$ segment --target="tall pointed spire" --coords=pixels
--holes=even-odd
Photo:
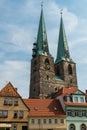
[[[65,31],[63,22],[62,13],[61,11],[61,18],[60,25],[59,38],[58,44],[57,55],[55,63],[57,63],[63,60],[67,60],[70,61],[71,59],[70,60],[70,55],[69,51],[68,44]]]
[[[34,43],[33,53],[34,53],[36,54],[34,55],[40,54],[41,56],[41,54],[45,55],[49,55],[49,51],[48,44],[47,36],[45,22],[43,12],[43,4],[41,4],[41,12],[39,24],[38,32],[37,36],[37,40],[36,44]],[[35,51],[36,52],[34,52],[34,51]]]

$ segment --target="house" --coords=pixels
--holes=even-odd
[[[67,130],[86,130],[87,126],[87,105],[86,98],[86,94],[80,90],[76,87],[68,86],[70,87],[65,87],[59,90],[59,91],[56,95],[56,100],[57,98],[60,102],[62,107],[66,114],[66,122]]]
[[[25,104],[30,108],[29,116],[28,127],[29,125],[29,130],[66,130],[66,116],[63,110],[59,101],[55,99],[24,99]]]
[[[0,130],[27,130],[28,128],[28,123],[29,109],[25,103],[24,102],[22,98],[17,91],[17,88],[13,88],[15,87],[9,82],[0,92]]]

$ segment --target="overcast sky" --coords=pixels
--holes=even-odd
[[[1,89],[10,81],[13,85],[14,87],[18,88],[18,91],[22,97],[29,97],[29,92],[30,72],[30,64],[32,56],[32,47],[36,37],[37,37],[37,33],[38,29],[39,21],[41,10],[41,0],[0,0],[0,89]],[[60,10],[63,9],[63,19],[66,33],[70,52],[71,58],[76,62],[77,70],[78,85],[81,90],[84,91],[87,89],[87,0],[44,0],[44,2],[43,7],[45,20],[47,33],[50,52],[54,58],[55,59],[56,58],[56,54],[58,42],[58,38],[60,21]]]

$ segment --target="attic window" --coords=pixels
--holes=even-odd
[[[36,110],[37,112],[38,108],[37,106],[33,108],[35,109],[33,110]]]
[[[78,97],[74,97],[74,102],[78,102]]]
[[[18,98],[15,98],[14,101],[14,106],[18,106]]]
[[[54,107],[54,110],[57,111],[57,107]]]
[[[84,103],[84,97],[80,97],[80,102],[83,103]]]
[[[12,102],[13,104],[12,98],[5,98],[4,101],[4,105],[12,105]]]

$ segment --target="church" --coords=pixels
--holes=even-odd
[[[20,95],[15,87],[10,82],[4,87],[0,90],[0,130],[86,130],[87,128],[87,91],[83,92],[79,89],[77,81],[76,64],[71,58],[69,49],[66,35],[64,26],[62,12],[61,13],[60,25],[58,42],[56,56],[55,61],[49,50],[47,35],[45,21],[43,11],[43,5],[41,8],[41,12],[37,36],[37,40],[33,43],[32,56],[31,62],[30,85],[29,91],[30,93],[29,98],[23,99]]]
[[[43,11],[43,6],[41,9],[41,13],[40,18],[36,42],[33,43],[32,55],[31,66],[30,83],[30,98],[40,98],[43,94],[45,98],[52,98],[52,97],[54,94],[56,92],[61,88],[69,85],[70,84],[73,86],[78,87],[77,81],[76,68],[76,64],[71,58],[69,49],[66,35],[64,27],[62,13],[61,14],[60,26],[58,42],[58,46],[56,54],[56,59],[54,62],[54,58],[51,54],[49,50],[49,47],[48,42],[46,28]]]

